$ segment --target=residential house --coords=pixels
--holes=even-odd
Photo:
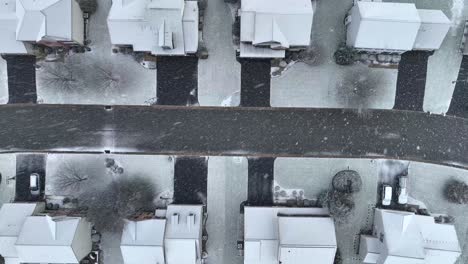
[[[131,46],[135,52],[145,52],[155,55],[185,55],[197,53],[198,47],[198,28],[199,18],[197,1],[171,0],[113,0],[112,6],[107,19],[110,36],[112,44],[118,46]]]
[[[310,0],[241,0],[241,6],[239,10],[240,22],[240,57],[255,58],[281,58],[285,57],[285,51],[289,49],[298,49],[308,47],[310,42],[314,11]]]
[[[0,44],[0,53],[11,54],[29,54],[32,50],[31,45],[36,43],[48,46],[52,46],[83,45],[84,39],[84,21],[83,14],[76,0],[0,0],[0,34],[2,37]]]
[[[164,218],[155,218],[140,220],[128,220],[125,225],[121,241],[121,251],[125,264],[201,264],[202,255],[202,239],[203,209],[203,205],[169,205],[165,213]]]
[[[306,264],[310,263],[312,258],[316,264],[333,264],[337,248],[336,237],[334,223],[327,210],[322,208],[267,207],[254,207],[246,206],[244,210],[244,264]]]
[[[347,31],[347,37],[346,41],[347,45],[359,50],[381,52],[395,52],[400,53],[411,50],[436,50],[440,47],[451,25],[450,21],[442,11],[438,10],[417,9],[414,3],[402,3],[380,2],[357,1],[350,11],[346,19]]]
[[[52,217],[41,213],[44,209],[43,203],[35,204],[28,204],[16,203],[14,204],[4,204],[0,210],[0,253],[5,259],[7,264],[32,263],[65,263],[70,264],[79,263],[91,250],[91,224],[85,218],[61,216],[59,217]]]
[[[15,246],[17,240],[20,233],[22,227],[27,217],[40,212],[44,210],[44,203],[5,203],[0,209],[0,255],[4,257],[6,264],[16,264],[20,263],[19,256]]]
[[[374,226],[372,235],[361,235],[359,253],[364,263],[393,264],[452,264],[456,262],[461,253],[456,232],[454,226],[449,224],[436,224],[433,216],[417,215],[411,212],[376,209],[374,219]]]

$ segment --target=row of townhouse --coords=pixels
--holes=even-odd
[[[308,207],[265,207],[245,206],[243,212],[243,240],[240,245],[244,251],[244,264],[333,264],[338,246],[334,221],[329,215],[327,209]],[[91,236],[92,227],[85,217],[50,216],[44,212],[44,203],[15,203],[3,205],[0,211],[0,254],[8,264],[31,263],[78,263],[89,254],[92,248]],[[371,234],[361,235],[359,249],[360,259],[365,263],[391,264],[395,263],[420,264],[454,264],[461,253],[454,225],[436,223],[434,216],[420,215],[408,212],[380,209],[375,209],[373,230]],[[205,263],[203,233],[205,218],[204,205],[169,205],[166,209],[157,210],[154,214],[146,215],[126,220],[120,242],[121,253],[125,264],[196,264]]]
[[[165,55],[188,55],[197,53],[199,49],[199,1],[171,0],[113,0],[107,19],[107,24],[112,44],[118,47],[130,47],[135,51],[158,56]],[[451,25],[446,15],[441,10],[416,9],[415,4],[366,1],[357,1],[344,20],[347,31],[346,42],[348,46],[360,51],[400,53],[411,50],[435,50],[440,47]],[[285,58],[287,50],[301,50],[310,46],[314,11],[311,0],[242,0],[237,15],[239,30],[238,52],[240,57],[257,58]],[[0,53],[31,54],[31,44],[51,46],[85,45],[84,34],[85,25],[82,12],[76,0],[0,0],[0,34],[2,38],[0,45]]]

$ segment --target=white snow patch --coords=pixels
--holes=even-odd
[[[7,67],[7,63],[4,59],[0,57],[0,104],[7,104],[8,102],[8,84]]]
[[[204,60],[199,60],[198,67],[198,99],[201,106],[239,106],[240,100],[231,100],[229,105],[227,105],[226,98],[236,94],[240,94],[240,64],[236,61],[235,51],[232,44],[232,21],[231,14],[227,6],[223,1],[215,0],[208,0],[208,5],[205,11],[204,33],[203,37],[209,53],[208,59]]]
[[[221,157],[213,156],[209,158],[208,167],[208,195],[207,200],[208,212],[207,229],[209,236],[207,247],[208,254],[207,263],[218,263],[239,264],[243,263],[243,258],[238,255],[236,243],[238,238],[240,216],[240,204],[247,199],[248,163],[246,157]]]

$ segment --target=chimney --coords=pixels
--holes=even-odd
[[[192,213],[190,213],[187,217],[187,226],[189,231],[191,231],[193,226],[195,226],[195,215]]]
[[[172,217],[171,218],[171,223],[172,225],[176,225],[179,224],[179,214],[177,213],[173,213]]]

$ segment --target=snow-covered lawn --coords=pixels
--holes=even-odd
[[[1,176],[0,187],[0,208],[4,203],[8,203],[14,201],[15,195],[15,180],[8,180],[16,175],[16,154],[0,154],[0,172]]]
[[[208,175],[207,200],[208,212],[207,229],[209,237],[207,244],[208,257],[207,263],[243,264],[243,258],[238,255],[236,242],[238,237],[238,223],[240,215],[240,204],[247,199],[248,165],[248,160],[244,157],[209,157],[208,166]]]
[[[156,95],[156,71],[143,68],[130,55],[112,54],[110,40],[106,20],[111,4],[111,0],[100,0],[97,12],[91,16],[89,30],[90,47],[92,51],[81,54],[74,54],[69,56],[62,62],[39,62],[41,68],[37,70],[37,86],[39,102],[55,104],[102,104],[145,105],[155,101]]]
[[[0,104],[4,104],[8,103],[8,84],[7,67],[7,63],[4,59],[0,57]]]
[[[102,187],[104,187],[112,181],[113,177],[133,177],[138,176],[146,178],[153,183],[156,190],[156,194],[164,193],[171,193],[173,189],[174,159],[170,156],[136,155],[113,155],[91,154],[50,154],[47,156],[46,181],[46,185],[45,189],[46,195],[74,195],[67,190],[57,189],[55,184],[56,179],[65,173],[69,173],[70,170],[75,170],[89,178],[90,184],[85,186],[87,188],[93,188],[97,190]],[[118,174],[112,173],[105,165],[105,158],[114,159],[117,165],[123,169],[123,174]]]
[[[468,183],[468,171],[460,169],[437,165],[415,162],[411,162],[408,171],[409,181],[409,192],[411,196],[425,204],[431,213],[439,213],[451,215],[455,218],[455,225],[463,255],[457,264],[468,263],[468,205],[459,205],[450,203],[445,200],[443,196],[443,189],[445,182],[453,178],[459,179]]]
[[[272,78],[271,85],[271,105],[278,107],[314,107],[337,108],[370,108],[391,109],[394,104],[396,88],[397,69],[370,68],[360,63],[349,66],[340,66],[335,64],[333,55],[339,44],[345,40],[345,28],[343,22],[346,13],[352,5],[352,0],[330,0],[328,1],[316,1],[316,5],[311,40],[311,46],[317,57],[313,65],[309,65],[302,63],[296,63],[279,77]]]
[[[206,60],[199,60],[198,71],[198,99],[201,106],[238,106],[240,102],[240,65],[236,60],[235,52],[232,43],[232,38],[231,34],[232,26],[232,22],[231,13],[227,5],[222,0],[208,0],[208,6],[205,12],[204,38],[210,57]]]

